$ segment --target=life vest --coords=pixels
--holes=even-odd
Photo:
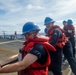
[[[48,37],[41,37],[37,38],[30,38],[29,41],[24,43],[24,47],[22,49],[22,53],[21,51],[22,55],[22,57],[23,59],[26,55],[31,49],[32,48],[33,48],[35,44],[39,44],[43,45],[46,50],[47,54],[47,61],[42,65],[37,62],[37,61],[32,64],[27,68],[26,69],[19,72],[19,75],[48,75],[48,66],[49,66],[51,62],[50,55],[48,50],[56,51],[54,47],[48,43],[49,39]]]
[[[65,36],[64,31],[65,30],[63,30],[58,26],[52,26],[48,31],[47,35],[50,37],[50,41],[52,39],[52,35],[54,30],[57,28],[61,30],[62,32],[62,34],[61,39],[60,37],[56,44],[57,47],[62,48],[63,48],[68,40],[69,39]]]
[[[68,38],[69,37],[76,35],[75,34],[74,26],[72,25],[68,26],[70,25],[66,25],[65,29],[66,27],[65,34]]]

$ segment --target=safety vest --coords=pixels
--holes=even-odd
[[[69,37],[76,35],[75,34],[74,26],[72,25],[68,26],[70,25],[66,25],[65,29],[66,27],[65,34],[68,38]]]
[[[53,33],[56,28],[60,29],[62,31],[62,35],[61,38],[59,38],[56,44],[57,47],[62,48],[63,48],[68,40],[69,39],[65,36],[64,31],[65,30],[63,30],[58,26],[52,26],[48,31],[47,35],[50,37],[50,41],[52,37],[52,35]]]
[[[32,64],[27,68],[19,72],[19,75],[48,75],[48,66],[50,65],[51,61],[50,57],[49,50],[56,51],[54,47],[48,43],[49,39],[48,37],[41,37],[37,38],[30,38],[29,41],[24,43],[24,48],[23,46],[22,51],[20,51],[22,54],[22,60],[24,58],[29,51],[33,48],[35,44],[39,44],[43,45],[46,50],[47,54],[47,59],[45,63],[46,64],[42,64],[44,65],[38,63],[37,61]]]

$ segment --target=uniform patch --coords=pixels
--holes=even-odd
[[[54,33],[54,35],[57,35],[57,33]]]

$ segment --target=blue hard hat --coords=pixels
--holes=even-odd
[[[52,18],[48,17],[46,17],[44,21],[44,25],[46,25],[50,23],[55,22]]]
[[[68,22],[64,20],[63,23],[67,23]]]
[[[68,25],[72,25],[72,23],[73,23],[71,19],[68,19],[67,24]]]
[[[34,31],[34,30],[39,31],[40,29],[37,25],[32,22],[29,22],[25,23],[22,29],[22,35],[23,35],[29,32]]]

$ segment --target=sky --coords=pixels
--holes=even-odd
[[[43,31],[44,33],[44,27],[45,29],[44,22],[45,17],[48,17],[46,16],[53,18],[51,19],[55,20],[55,24],[61,26],[59,27],[63,27],[62,22],[63,20],[67,20],[71,18],[73,21],[74,26],[76,27],[75,25],[76,23],[76,0],[0,0],[0,34],[2,34],[5,30],[6,34],[14,34],[14,31],[17,31],[18,33],[22,33],[22,28],[25,23],[29,21],[31,21],[35,23],[40,27],[42,33]]]

